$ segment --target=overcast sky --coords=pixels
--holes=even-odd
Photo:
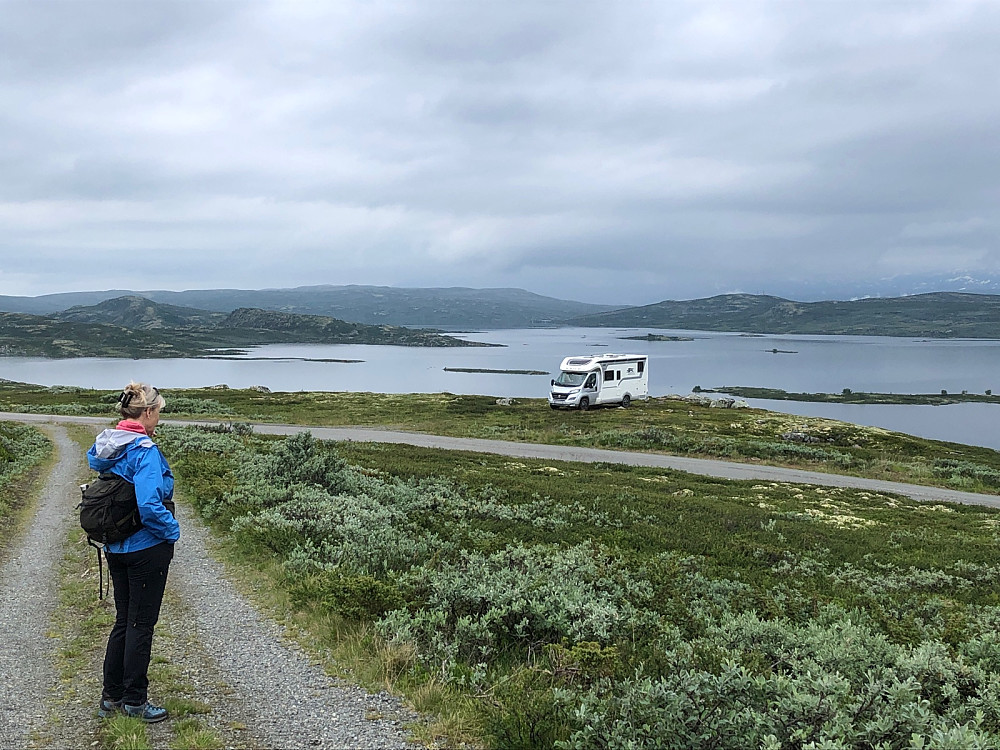
[[[804,299],[917,291],[936,286],[1000,287],[1000,2],[791,1],[783,2],[490,2],[220,2],[0,0],[0,295],[105,289],[263,288],[319,284],[511,287],[582,301],[635,304],[740,291]]]

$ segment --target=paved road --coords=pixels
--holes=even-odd
[[[256,433],[286,435],[308,430],[318,439],[365,442],[399,443],[431,448],[498,454],[512,457],[593,463],[600,462],[678,470],[694,474],[726,479],[770,481],[863,489],[868,491],[894,493],[929,502],[951,502],[1000,508],[1000,496],[965,492],[941,488],[878,480],[788,468],[668,455],[480,439],[437,436],[427,434],[354,427],[310,427],[261,423],[253,425]],[[108,425],[111,420],[98,417],[81,417],[4,413],[0,412],[0,420]],[[210,422],[176,420],[163,420],[163,424],[184,425],[214,424]]]

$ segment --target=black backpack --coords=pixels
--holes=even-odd
[[[104,472],[91,484],[81,485],[82,499],[79,505],[81,527],[86,532],[88,544],[98,550],[99,576],[99,598],[103,598],[103,565],[99,545],[122,541],[143,528],[137,505],[137,499],[134,484],[114,473]],[[164,500],[164,506],[174,515],[175,507],[173,500]]]
[[[122,541],[142,528],[142,523],[139,515],[134,484],[114,473],[106,472],[100,474],[94,482],[81,486],[82,498],[80,505],[80,523],[91,545],[112,543]]]

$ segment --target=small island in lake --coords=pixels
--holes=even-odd
[[[937,394],[904,394],[859,392],[846,388],[840,393],[812,393],[790,392],[779,389],[752,387],[733,386],[710,389],[698,389],[698,393],[722,393],[743,398],[812,402],[856,404],[944,405],[969,402],[1000,403],[1000,395],[994,395],[990,389],[982,393],[971,393],[964,391],[957,393],[950,393],[944,390]]]
[[[548,371],[515,369],[504,369],[474,368],[444,367],[443,370],[447,372],[473,373],[480,374],[504,374],[527,375],[549,375]]]
[[[677,341],[693,341],[694,337],[676,336],[672,336],[649,333],[648,334],[636,336],[618,337],[621,340],[654,341],[658,342]]]

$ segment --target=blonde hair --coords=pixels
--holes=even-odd
[[[165,401],[156,388],[148,384],[131,382],[123,390],[118,401],[119,412],[122,417],[128,419],[134,419],[140,416],[145,409],[154,408],[162,409],[165,405]]]

